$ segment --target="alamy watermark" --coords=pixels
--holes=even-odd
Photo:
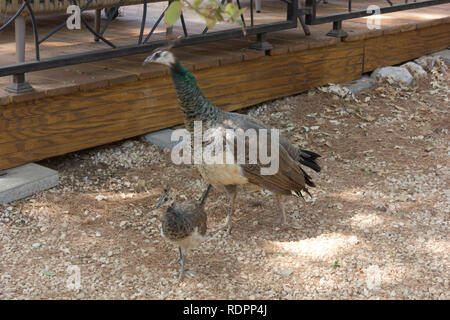
[[[209,129],[203,132],[202,121],[194,121],[194,132],[192,137],[190,132],[185,129],[177,129],[172,133],[171,140],[179,143],[172,149],[171,157],[173,164],[206,164],[211,165],[216,164],[220,165],[227,164],[239,164],[260,165],[260,175],[273,175],[277,173],[279,168],[279,129],[255,129],[251,128],[246,130],[238,129],[229,129],[221,128]]]
[[[71,290],[79,290],[81,287],[81,274],[80,269],[78,266],[74,265],[69,265],[67,268],[67,272],[69,275],[68,279],[66,281],[66,287]]]
[[[75,29],[80,30],[81,28],[81,10],[79,6],[75,5],[71,5],[67,7],[67,9],[66,13],[71,15],[67,18],[66,23],[66,25],[69,30],[73,30]]]
[[[381,16],[380,18],[381,11],[379,6],[375,5],[369,5],[367,8],[366,12],[369,13],[367,14],[372,13],[372,15],[368,17],[367,22],[367,27],[369,30],[380,29],[381,29]]]

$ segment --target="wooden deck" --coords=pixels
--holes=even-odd
[[[276,98],[301,92],[316,86],[359,78],[361,74],[382,66],[400,63],[426,54],[444,49],[450,45],[450,4],[381,16],[381,30],[367,30],[365,18],[343,22],[343,27],[350,34],[343,41],[325,36],[331,24],[310,27],[312,35],[307,38],[300,29],[271,33],[268,38],[275,48],[268,54],[248,49],[253,38],[232,40],[174,49],[177,55],[187,67],[193,71],[206,96],[219,106],[227,110],[234,110]],[[0,169],[10,168],[21,164],[119,140],[182,123],[182,116],[168,71],[161,66],[142,67],[144,54],[43,71],[27,74],[27,79],[34,88],[34,92],[16,95],[0,91]],[[81,31],[63,31],[42,46],[42,58],[103,48],[104,44],[84,41],[91,34]],[[135,20],[142,7],[125,7],[124,16],[113,22],[106,35],[112,34],[115,41],[122,45],[131,43],[130,34],[136,39],[139,31],[139,20]],[[12,28],[0,34],[0,66],[14,62],[14,34]],[[257,21],[275,21],[285,16],[278,2],[263,2],[263,13]],[[321,5],[319,13],[331,12],[344,7],[342,2],[330,0],[336,4]],[[27,51],[28,59],[32,61],[33,41],[30,28]],[[62,21],[60,17],[45,20],[49,30]],[[188,26],[191,32],[201,31],[204,25],[199,21]],[[10,79],[0,77],[0,87],[6,86]],[[163,37],[165,29],[159,28],[155,37]],[[159,4],[153,4],[157,13],[148,20],[156,19]],[[368,1],[360,1],[360,7],[367,7]],[[181,33],[180,26],[175,26],[175,33]],[[88,13],[87,18],[92,21],[93,15]],[[221,24],[217,29],[229,27]]]

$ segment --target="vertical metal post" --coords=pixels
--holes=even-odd
[[[265,51],[273,49],[273,46],[268,42],[267,41],[267,33],[259,33],[261,34],[257,34],[257,41],[251,45],[250,46],[251,49],[259,50],[261,51]]]
[[[26,31],[25,18],[22,16],[18,16],[15,21],[15,31],[16,51],[16,55],[17,61],[18,63],[26,61],[25,60],[25,35]]]
[[[95,12],[95,18],[94,22],[95,26],[95,29],[97,33],[100,33],[101,23],[101,9],[96,9]],[[100,39],[96,36],[94,36],[94,39],[97,43],[99,40]]]
[[[256,0],[255,6],[256,8],[256,12],[259,13],[261,12],[261,4],[262,0]]]
[[[255,0],[250,0],[250,12],[251,24],[249,25],[253,26],[254,24],[254,17],[253,8],[254,6],[253,1]]]
[[[291,20],[292,22],[296,21],[296,19],[298,16],[298,9],[299,3],[298,5],[298,0],[291,0],[291,2],[287,4],[287,20]]]
[[[25,18],[19,15],[15,20],[15,30],[16,52],[16,59],[17,63],[21,63],[25,62],[25,35],[26,31]],[[25,81],[25,73],[20,73],[22,74],[17,74],[13,75],[13,82],[8,85],[5,89],[7,92],[16,93],[21,93],[31,91],[34,89]]]
[[[316,16],[316,1],[314,0],[305,0],[305,7],[307,8],[311,8],[311,14],[306,14],[304,17],[305,24],[310,25],[311,25]]]
[[[349,34],[342,29],[342,22],[341,20],[339,21],[334,21],[333,24],[333,29],[327,33],[327,36],[338,37],[340,38],[345,37]]]

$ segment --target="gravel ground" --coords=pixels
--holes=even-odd
[[[177,281],[178,265],[168,265],[177,255],[177,249],[162,239],[159,232],[160,211],[154,208],[163,187],[170,187],[179,200],[198,198],[206,186],[196,170],[190,166],[171,164],[169,151],[163,151],[139,138],[132,139],[43,161],[43,165],[56,169],[60,174],[60,186],[10,205],[0,205],[0,299],[278,299],[449,299],[450,259],[449,216],[449,77],[441,66],[435,68],[413,89],[382,83],[353,97],[339,86],[330,86],[257,106],[244,111],[271,125],[282,129],[292,142],[320,153],[323,172],[311,174],[318,187],[311,189],[312,197],[304,201],[293,197],[286,202],[289,227],[275,226],[278,215],[276,201],[270,193],[239,194],[237,202],[238,211],[233,216],[234,228],[231,236],[220,233],[189,255],[186,267],[188,275],[181,283]],[[208,226],[211,231],[225,222],[227,198],[214,190],[207,200]],[[71,285],[77,275],[80,270],[80,287]]]

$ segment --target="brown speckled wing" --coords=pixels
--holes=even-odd
[[[162,219],[162,230],[164,235],[171,240],[177,240],[182,239],[192,234],[196,228],[201,235],[205,235],[207,230],[207,226],[206,222],[207,218],[203,209],[197,204],[193,202],[183,202],[181,203],[175,203],[172,207],[168,208]]]
[[[291,143],[287,138],[280,134],[279,141],[281,146],[286,150],[289,155],[293,160],[298,161],[302,164],[309,167],[318,172],[320,171],[320,167],[315,160],[321,156],[316,153],[304,150],[291,144]],[[259,128],[271,129],[259,121],[246,115],[235,113],[225,113],[224,117],[233,121],[237,125],[244,130],[250,128],[261,129]],[[307,185],[314,186],[314,184],[309,176],[304,172],[303,172],[305,176]]]
[[[279,147],[279,171],[272,175],[261,175],[261,168],[268,167],[260,163],[256,164],[250,164],[240,165],[243,170],[243,175],[252,183],[269,190],[288,195],[293,191],[300,193],[300,190],[306,190],[305,185],[305,174],[298,163],[293,159],[280,142]],[[244,130],[253,129],[258,130],[267,128],[247,117],[241,117],[241,115],[233,113],[226,113],[223,122],[225,127],[234,129],[239,128]],[[249,137],[245,142],[246,160],[248,164],[249,156],[249,145],[254,145],[259,143],[258,138]],[[269,154],[271,152],[270,137],[270,132],[268,129],[267,149]],[[237,152],[237,141],[236,137],[234,142],[235,150],[235,155]]]

